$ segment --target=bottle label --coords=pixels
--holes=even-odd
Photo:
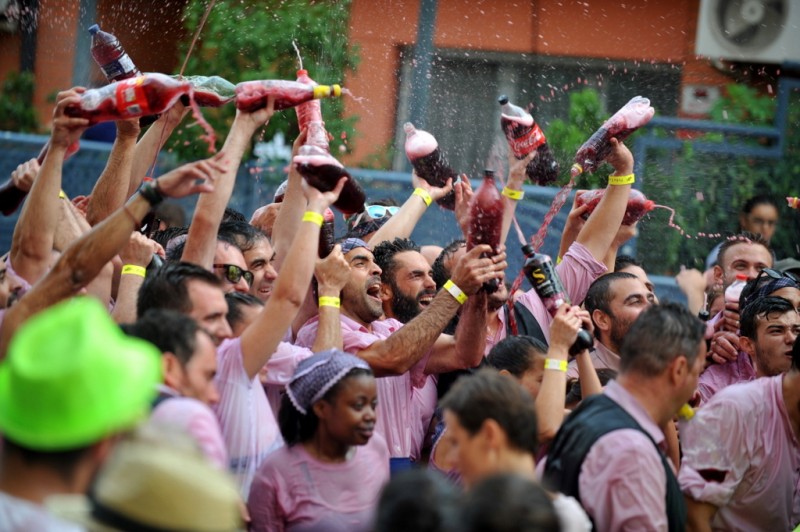
[[[124,54],[117,60],[106,64],[101,67],[107,79],[113,81],[120,77],[133,72],[136,68],[130,58],[127,54]]]
[[[532,127],[517,126],[506,129],[506,134],[511,150],[518,159],[524,158],[533,151],[546,142],[546,139],[538,124],[534,123]]]
[[[150,111],[143,84],[145,77],[141,76],[134,78],[117,83],[116,94],[116,99],[117,109],[122,117],[133,117],[147,115]]]

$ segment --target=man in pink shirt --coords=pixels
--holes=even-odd
[[[586,309],[590,314],[594,328],[595,340],[594,349],[590,355],[595,369],[611,369],[619,372],[620,361],[619,352],[622,341],[639,314],[655,303],[655,295],[636,275],[624,272],[612,272],[597,279],[589,288],[585,301]],[[578,379],[578,363],[574,360],[568,365],[567,379]]]
[[[716,395],[698,411],[694,418],[681,427],[681,441],[684,454],[678,479],[688,504],[690,526],[694,530],[702,531],[719,530],[793,530],[800,522],[800,386],[800,341],[795,341],[791,357],[791,369],[785,374],[730,386]]]
[[[619,378],[607,386],[604,393],[586,399],[565,421],[552,443],[545,468],[544,482],[552,489],[578,499],[592,519],[597,530],[683,530],[687,510],[671,462],[666,458],[664,429],[693,393],[706,358],[706,346],[703,338],[704,324],[681,305],[666,303],[650,307],[637,318],[622,342]]]
[[[482,259],[480,254],[491,252],[490,246],[478,246],[462,258],[454,268],[448,289],[440,291],[420,315],[404,324],[392,318],[381,320],[383,312],[381,273],[367,244],[359,239],[346,239],[341,246],[350,267],[350,279],[342,291],[341,302],[342,337],[344,349],[366,360],[379,378],[378,385],[380,412],[376,429],[386,439],[392,458],[417,460],[436,402],[435,382],[429,377],[442,372],[477,366],[481,359],[486,307],[485,297],[477,292],[483,283],[501,275],[506,266],[504,254]],[[311,346],[317,336],[318,320],[314,317],[298,332],[297,344]],[[457,336],[443,335],[442,330],[463,303],[465,307]]]

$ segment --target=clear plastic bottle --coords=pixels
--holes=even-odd
[[[120,43],[116,36],[110,33],[100,30],[99,25],[94,23],[88,30],[92,37],[91,42],[91,52],[92,56],[109,81],[113,82],[134,77],[142,74],[132,61]]]
[[[738,306],[741,294],[747,282],[747,276],[744,274],[736,274],[736,280],[725,289],[724,298],[726,303],[732,303]]]
[[[554,183],[558,177],[559,165],[554,158],[548,145],[544,134],[533,118],[531,114],[518,106],[509,103],[508,96],[503,95],[497,98],[502,110],[501,119],[501,125],[512,151],[517,159],[523,159],[533,151],[537,150],[537,156],[526,166],[526,175],[532,183],[543,186]]]

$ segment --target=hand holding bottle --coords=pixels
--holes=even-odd
[[[550,327],[550,346],[556,354],[562,354],[565,361],[570,348],[576,342],[579,331],[582,329],[583,321],[580,313],[581,309],[577,306],[573,306],[565,302],[557,309]]]
[[[449,177],[443,187],[433,186],[425,180],[418,176],[415,170],[412,170],[412,178],[411,176],[412,185],[415,189],[420,188],[426,191],[430,196],[432,201],[437,201],[453,191],[453,179]]]
[[[50,146],[65,149],[65,150],[75,143],[79,141],[81,134],[89,127],[90,123],[89,119],[66,116],[65,110],[71,106],[79,105],[81,100],[81,96],[86,90],[82,87],[76,87],[67,91],[59,92],[56,98],[56,106],[53,113],[53,127],[51,135]]]
[[[458,180],[453,185],[454,195],[455,199],[454,206],[454,213],[458,224],[462,231],[462,234],[466,236],[469,230],[470,212],[470,206],[474,193],[469,179],[465,174],[461,174]]]
[[[633,155],[624,143],[615,138],[611,138],[609,142],[611,146],[611,151],[606,160],[615,170],[614,175],[622,176],[632,174],[634,167],[634,162]]]
[[[451,279],[467,296],[476,294],[483,284],[493,279],[502,279],[504,271],[507,267],[505,247],[501,246],[499,254],[491,255],[492,249],[490,245],[482,244],[474,247],[457,261],[451,274]],[[482,257],[483,253],[488,256]]]
[[[11,173],[10,179],[14,187],[23,192],[29,192],[36,177],[40,169],[40,165],[36,158],[33,158],[21,164]]]
[[[263,126],[266,126],[273,115],[275,111],[275,96],[269,95],[265,106],[253,110],[241,109],[237,109],[236,114],[236,120],[241,121],[249,127],[254,132]]]

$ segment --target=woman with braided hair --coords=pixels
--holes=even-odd
[[[269,456],[258,471],[252,485],[248,503],[252,521],[252,530],[261,531],[295,530],[356,531],[369,530],[381,488],[389,480],[389,453],[385,440],[375,431],[377,396],[375,379],[367,363],[355,356],[336,350],[328,350],[301,361],[287,387],[278,416],[279,426],[286,445]]]

